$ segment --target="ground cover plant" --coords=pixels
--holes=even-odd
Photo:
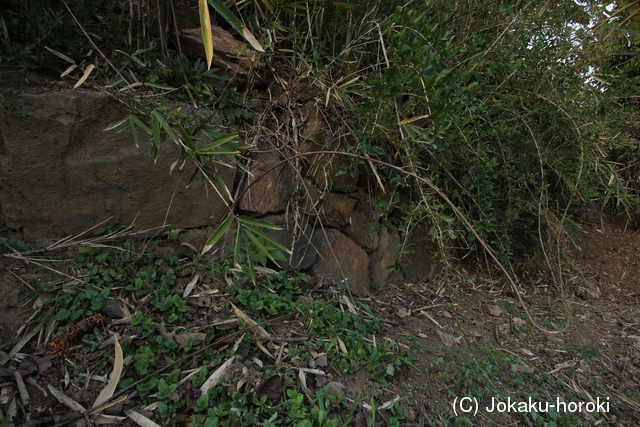
[[[74,261],[65,261],[79,279],[58,283],[40,283],[34,295],[43,304],[37,321],[54,322],[59,325],[45,354],[33,355],[31,359],[44,364],[46,385],[58,398],[73,383],[83,392],[74,396],[83,407],[91,407],[111,369],[120,371],[107,402],[103,398],[101,405],[112,406],[127,396],[158,412],[160,424],[172,424],[183,419],[194,425],[233,425],[237,422],[275,425],[343,425],[354,418],[358,402],[344,400],[337,374],[368,370],[381,385],[400,373],[411,369],[411,348],[391,338],[378,319],[366,311],[367,307],[347,299],[340,287],[312,290],[303,274],[282,272],[260,277],[255,285],[246,277],[237,277],[226,261],[197,259],[187,262],[172,254],[152,251],[162,241],[156,240],[144,244],[128,241],[106,248],[80,246],[66,253],[78,252]],[[385,402],[372,402],[375,408]],[[13,249],[17,243],[7,242]]]

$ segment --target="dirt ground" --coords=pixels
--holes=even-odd
[[[504,398],[515,390],[520,398],[528,394],[571,402],[605,400],[611,404],[606,414],[594,414],[585,410],[576,414],[578,421],[557,425],[640,425],[640,232],[625,229],[624,224],[604,220],[583,224],[572,236],[575,244],[569,248],[569,261],[560,273],[540,272],[533,278],[524,280],[519,290],[538,327],[532,324],[509,285],[498,277],[473,276],[462,279],[384,287],[376,294],[362,300],[387,327],[390,338],[419,347],[412,362],[415,367],[395,376],[383,387],[364,370],[352,375],[335,374],[335,379],[346,386],[344,394],[353,400],[360,396],[384,403],[400,396],[405,425],[449,425],[454,418],[454,401],[467,393],[475,395],[484,387],[483,404],[496,393]],[[14,344],[30,328],[21,328],[30,318],[36,304],[29,289],[40,281],[68,280],[38,266],[6,258],[0,260],[0,342]],[[471,420],[471,425],[552,425],[525,414],[488,414],[481,411]],[[45,346],[47,337],[41,332],[33,337],[21,352],[34,353]],[[43,392],[29,386],[32,396],[39,396],[40,408],[59,403]],[[519,376],[494,370],[508,356],[511,371],[523,373]],[[0,407],[6,414],[7,402],[0,400]],[[505,377],[517,382],[500,383]],[[12,378],[1,378],[1,382],[11,382]],[[89,366],[77,369],[83,373]]]

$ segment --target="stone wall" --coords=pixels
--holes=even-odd
[[[38,93],[20,93],[24,99],[17,114],[5,114],[5,138],[0,149],[0,203],[6,224],[9,228],[22,230],[25,239],[33,241],[48,238],[59,238],[77,234],[107,220],[112,223],[133,223],[136,228],[151,228],[167,225],[173,228],[189,228],[215,223],[227,210],[214,192],[206,190],[202,180],[185,189],[185,185],[193,170],[169,172],[169,166],[179,155],[179,148],[169,140],[156,163],[150,155],[150,146],[142,138],[140,147],[136,148],[130,130],[119,133],[103,130],[112,122],[126,114],[117,101],[102,92],[83,90],[57,90]],[[223,180],[232,186],[235,175],[234,169],[222,170]]]
[[[226,213],[226,208],[213,191],[207,191],[202,179],[185,188],[192,170],[169,172],[169,166],[179,155],[179,148],[168,140],[157,162],[150,157],[148,144],[142,139],[140,149],[135,146],[130,132],[103,131],[107,125],[127,114],[109,95],[97,91],[57,89],[35,93],[24,92],[20,113],[5,115],[4,138],[0,151],[0,205],[8,228],[21,230],[26,240],[56,239],[78,234],[106,220],[112,223],[133,223],[138,228],[168,227],[185,229],[215,226]],[[289,259],[281,264],[282,268],[306,271],[315,276],[329,276],[347,280],[354,294],[366,295],[372,292],[372,284],[431,281],[439,270],[439,263],[433,261],[433,250],[424,228],[416,227],[410,236],[402,237],[395,227],[384,227],[375,234],[371,223],[381,219],[374,202],[382,190],[363,168],[344,174],[344,169],[350,167],[350,159],[337,155],[314,155],[302,160],[280,165],[261,178],[264,173],[288,155],[286,150],[270,150],[267,139],[250,131],[247,138],[264,141],[249,157],[247,166],[250,171],[240,183],[245,187],[251,184],[238,206],[242,214],[261,218],[281,226],[283,230],[268,230],[270,234],[293,252]],[[281,126],[277,123],[255,123],[254,129],[291,129],[290,141],[302,140],[292,153],[335,148],[326,145],[337,141],[328,139],[328,127],[318,119],[329,114],[320,114],[315,99],[308,86],[291,85],[291,92],[280,95],[301,102],[302,119],[297,126]],[[236,175],[235,168],[221,169],[223,179],[231,189]],[[402,241],[413,252],[398,262],[398,249]],[[285,121],[285,112],[282,108],[264,115]],[[201,248],[207,235],[189,243]],[[385,268],[397,264],[407,264],[394,271]],[[287,139],[281,134],[273,147]]]

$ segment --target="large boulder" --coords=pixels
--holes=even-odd
[[[7,226],[13,229],[22,229],[26,239],[54,238],[77,234],[107,220],[113,223],[133,223],[138,228],[149,228],[169,225],[173,228],[187,228],[216,223],[227,208],[214,191],[205,188],[203,180],[197,180],[187,189],[186,184],[193,171],[190,167],[169,173],[170,164],[181,155],[179,147],[170,141],[165,144],[156,163],[150,156],[146,141],[137,149],[130,132],[103,131],[110,123],[127,114],[113,98],[101,92],[84,90],[20,94],[26,100],[21,104],[22,114],[5,114],[5,136],[0,153],[0,187],[2,191],[0,202]],[[224,181],[231,187],[235,174],[235,168],[222,168],[220,172]]]

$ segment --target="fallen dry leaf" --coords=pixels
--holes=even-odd
[[[247,326],[251,328],[251,332],[259,336],[269,338],[272,336],[268,333],[252,319],[243,312],[232,303],[231,305],[236,315],[237,316],[243,319]]]
[[[279,375],[275,375],[270,377],[262,382],[255,388],[256,394],[259,398],[266,396],[272,401],[276,402],[281,399],[282,393],[282,379]]]
[[[547,375],[555,373],[564,369],[571,368],[572,368],[576,365],[576,361],[568,361],[560,363],[559,363],[555,365],[555,369],[547,373]]]
[[[501,315],[503,312],[501,308],[497,305],[489,305],[488,304],[487,309],[489,313],[490,314],[497,317]]]
[[[524,348],[521,348],[517,350],[517,352],[523,355],[530,357],[534,356],[534,353],[529,350]]]
[[[347,354],[348,353],[348,349],[346,347],[344,343],[340,338],[341,337],[336,337],[341,351],[343,354]]]
[[[114,340],[115,354],[114,366],[107,385],[100,393],[91,408],[95,408],[110,399],[113,395],[118,384],[119,383],[123,368],[123,353],[115,333],[113,336]]]
[[[67,396],[60,390],[50,384],[47,387],[49,391],[58,401],[66,406],[71,409],[77,412],[86,412],[86,409],[80,404],[74,400]]]
[[[436,330],[437,333],[442,341],[446,347],[451,347],[455,345],[459,345],[461,342],[461,338],[456,338],[451,335],[450,335],[439,330]]]
[[[227,368],[232,364],[236,357],[235,355],[230,358],[224,363],[213,373],[211,375],[200,388],[201,396],[203,396],[208,393],[209,389],[216,386],[220,381],[226,372]]]
[[[327,383],[327,392],[329,396],[339,396],[346,387],[345,385],[339,382],[334,381],[330,381],[332,382]]]
[[[182,346],[193,336],[193,344],[198,344],[205,340],[207,336],[207,333],[188,332],[183,333],[179,334],[175,337],[176,342]]]
[[[407,310],[407,309],[403,307],[399,309],[396,314],[402,319],[403,319],[411,315],[411,310]]]
[[[196,274],[187,285],[184,290],[182,297],[183,298],[187,298],[191,293],[195,287],[197,283],[199,278],[199,274]]]
[[[148,418],[135,411],[131,410],[125,410],[125,414],[137,424],[141,426],[142,427],[160,427],[160,426]]]
[[[513,317],[512,320],[513,323],[519,326],[523,326],[526,325],[526,321],[518,317]]]
[[[511,364],[511,369],[517,372],[521,372],[527,374],[533,374],[535,371],[535,369],[527,366]]]

